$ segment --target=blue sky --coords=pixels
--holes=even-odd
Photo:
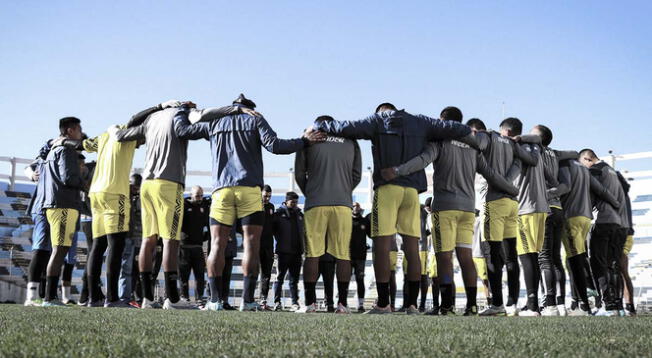
[[[466,118],[479,117],[494,129],[502,118],[502,102],[507,116],[521,117],[527,129],[538,123],[549,125],[555,134],[553,146],[562,149],[592,146],[601,154],[611,149],[618,153],[646,151],[652,148],[647,121],[652,111],[652,31],[650,2],[566,1],[538,2],[506,1],[495,2],[429,1],[391,2],[362,1],[358,2],[257,2],[79,1],[42,2],[2,1],[0,7],[0,105],[4,110],[0,135],[0,155],[32,158],[43,141],[56,135],[58,118],[72,114],[82,119],[85,132],[93,136],[112,124],[126,122],[133,113],[170,98],[194,100],[200,107],[226,105],[242,91],[254,101],[281,137],[295,137],[318,115],[329,114],[338,119],[358,119],[370,114],[379,102],[389,101],[411,112],[436,116],[446,105],[460,106]],[[211,167],[208,142],[192,143],[188,168],[207,170]],[[284,171],[293,166],[293,156],[265,156],[266,171]],[[365,166],[371,165],[369,144],[363,144]],[[139,152],[133,165],[142,167],[143,155]]]

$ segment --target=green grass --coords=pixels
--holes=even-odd
[[[652,355],[652,317],[622,318],[584,317],[548,318],[501,318],[411,316],[399,315],[383,316],[318,314],[304,315],[289,313],[256,313],[111,309],[65,308],[27,308],[17,305],[0,305],[0,357],[36,356],[65,357],[144,356],[148,357],[199,356],[378,356],[388,357],[437,356],[442,355],[464,357],[482,356],[537,357],[573,356],[621,356],[636,357]]]

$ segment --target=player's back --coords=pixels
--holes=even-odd
[[[173,119],[180,109],[174,108],[171,108],[156,112],[149,117],[144,124],[147,149],[145,167],[143,173],[143,179],[161,179],[184,184],[186,173],[187,145],[187,141],[179,139],[174,130]]]

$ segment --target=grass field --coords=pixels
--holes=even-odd
[[[0,305],[0,357],[36,356],[65,357],[145,356],[149,357],[198,356],[396,356],[406,357],[442,355],[464,357],[480,356],[539,357],[569,356],[578,357],[622,356],[637,357],[652,356],[652,317],[620,318],[582,317],[550,318],[498,317],[493,318],[413,316],[399,315],[383,316],[318,314],[302,315],[291,313],[257,313],[112,309],[64,308],[27,308],[17,305]]]

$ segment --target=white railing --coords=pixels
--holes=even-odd
[[[30,164],[32,160],[23,158],[0,156],[0,162],[5,162],[9,163],[9,174],[0,173],[0,180],[5,179],[9,181],[9,189],[14,191],[16,182],[30,182],[29,178],[17,173],[18,168],[21,174],[23,168],[18,166],[18,164]],[[274,191],[278,193],[283,193],[289,191],[301,192],[300,191],[295,181],[293,172],[291,168],[289,172],[270,172],[265,174],[265,180],[286,180],[287,186],[283,187],[274,186]],[[372,169],[368,167],[362,173],[361,184],[354,190],[354,194],[367,195],[367,200],[361,204],[367,208],[371,208],[373,182],[372,177]],[[608,155],[602,156],[609,163],[615,168],[623,161],[627,161],[645,159],[652,159],[652,151],[626,154],[614,154],[610,151]],[[627,178],[632,179],[647,177],[652,177],[652,170],[644,170],[640,171],[622,171]],[[186,173],[188,177],[201,177],[206,178],[211,176],[211,171],[195,170],[190,170]],[[432,177],[432,169],[425,171],[428,178]],[[205,192],[210,192],[211,188],[204,186]],[[432,192],[432,186],[429,182],[428,192]],[[190,191],[190,186],[185,189]],[[134,171],[140,171],[136,167]],[[192,183],[188,179],[187,183]]]

